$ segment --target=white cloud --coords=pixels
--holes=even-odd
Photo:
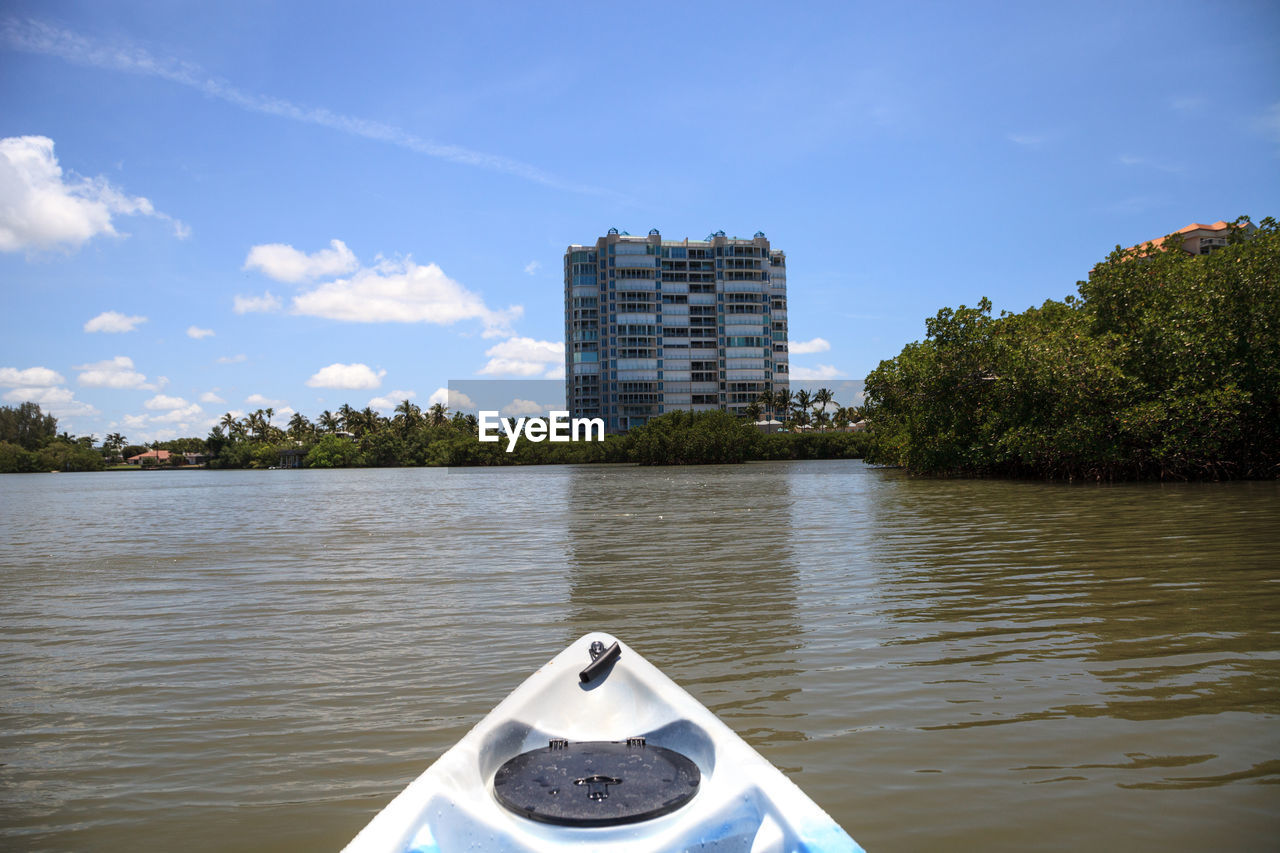
[[[3,366],[0,370],[0,386],[13,387],[45,387],[59,385],[65,381],[62,375],[51,369],[43,367],[36,367],[21,369]]]
[[[189,402],[180,397],[175,397],[159,394],[144,403],[144,407],[150,410],[170,410],[183,408],[189,406]]]
[[[489,361],[477,372],[481,375],[502,375],[533,376],[556,371],[558,364],[563,371],[564,349],[563,342],[540,341],[525,337],[512,337],[486,350]]]
[[[186,425],[203,415],[203,408],[197,404],[190,403],[178,408],[170,409],[163,414],[152,416],[151,420],[155,423],[169,423]]]
[[[501,408],[502,414],[509,417],[532,416],[540,416],[550,411],[554,408],[551,404],[540,404],[536,402],[519,398],[516,398]]]
[[[370,400],[368,404],[371,408],[382,410],[394,409],[407,399],[412,400],[416,395],[415,391],[393,390],[384,395],[376,397]]]
[[[789,352],[793,354],[811,354],[821,352],[829,351],[831,347],[828,341],[820,337],[816,337],[809,341],[796,341],[789,344]]]
[[[191,338],[199,340],[208,337],[214,336],[215,332],[211,329],[206,329],[191,325],[186,331],[186,335]]]
[[[545,365],[534,362],[504,358],[493,358],[488,361],[485,366],[477,372],[482,375],[512,375],[526,377],[538,375],[546,369]]]
[[[832,365],[820,365],[815,368],[809,368],[792,365],[790,371],[790,378],[796,380],[825,380],[839,378],[845,375]]]
[[[566,375],[565,365],[560,363],[550,369],[544,374],[544,378],[549,379],[564,379]]]
[[[245,398],[245,402],[250,405],[260,408],[276,408],[284,405],[285,401],[269,398],[261,394],[254,393]]]
[[[92,318],[83,325],[84,332],[125,333],[134,331],[138,325],[147,322],[147,317],[137,315],[129,316],[113,311],[107,311]]]
[[[477,408],[475,402],[466,394],[460,391],[441,387],[431,394],[427,401],[428,407],[437,403],[444,403],[451,411],[468,410],[473,410]]]
[[[379,387],[382,377],[386,375],[386,370],[375,371],[363,363],[350,364],[334,363],[318,371],[305,382],[308,387],[343,389],[370,389]]]
[[[295,283],[309,279],[332,276],[352,272],[358,268],[357,258],[341,240],[333,239],[330,243],[330,248],[317,251],[309,255],[286,244],[265,244],[252,247],[244,264],[244,269],[258,269],[266,275],[278,281]]]
[[[74,394],[70,389],[58,387],[18,387],[2,395],[5,401],[14,403],[33,402],[39,405],[44,413],[52,414],[56,417],[68,417],[78,415],[95,415],[99,411],[92,405],[74,399]]]
[[[135,370],[132,360],[126,356],[118,356],[113,359],[77,366],[73,368],[81,372],[78,377],[79,384],[89,387],[124,389],[157,390],[164,381],[153,384],[147,383],[145,375]]]
[[[147,198],[127,196],[103,178],[88,178],[64,174],[54,154],[54,140],[41,136],[25,136],[0,139],[0,251],[10,252],[59,248],[76,249],[97,235],[120,236],[112,222],[112,215],[140,215],[163,219],[173,224],[178,237],[185,237],[189,232],[185,225],[158,211]]]
[[[223,356],[216,359],[216,364],[231,364],[242,363],[247,360],[247,356],[243,354],[238,354],[234,356]]]
[[[223,398],[219,397],[214,391],[202,393],[199,399],[200,402],[208,404],[221,404],[226,402]]]
[[[233,309],[237,314],[256,313],[268,313],[278,311],[282,304],[280,300],[268,291],[261,296],[247,296],[235,295],[233,302]]]
[[[448,325],[475,318],[484,324],[484,337],[511,334],[510,324],[522,315],[523,307],[513,305],[502,311],[491,310],[481,297],[445,275],[439,266],[433,263],[421,266],[406,258],[398,261],[380,260],[374,267],[361,269],[348,279],[337,279],[300,294],[292,300],[292,313],[350,322],[377,322],[426,323]]]
[[[531,276],[536,274],[541,267],[540,261],[534,260],[528,263],[524,268],[524,271]]]

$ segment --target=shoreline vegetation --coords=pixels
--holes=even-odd
[[[900,466],[913,473],[1079,480],[1185,480],[1270,479],[1280,476],[1280,226],[1268,216],[1250,236],[1247,216],[1231,224],[1226,245],[1205,255],[1188,255],[1177,235],[1168,236],[1160,248],[1116,249],[1078,285],[1079,294],[1016,314],[991,315],[991,304],[984,297],[975,308],[943,309],[927,322],[926,340],[907,345],[897,357],[883,362],[866,379],[865,394],[872,439],[866,462]]]
[[[345,405],[312,421],[295,412],[284,429],[273,424],[269,407],[239,418],[228,412],[207,436],[128,446],[125,436],[113,432],[102,441],[57,432],[57,421],[33,403],[0,407],[0,473],[178,467],[207,468],[481,466],[627,462],[645,465],[715,464],[765,460],[855,458],[932,476],[984,476],[1076,480],[1207,480],[1280,478],[1280,226],[1268,216],[1251,235],[1245,216],[1232,223],[1227,245],[1207,255],[1189,256],[1175,236],[1146,251],[1117,248],[1078,285],[1079,295],[995,317],[985,296],[976,307],[944,308],[926,322],[926,339],[909,344],[867,376],[863,408],[841,407],[827,389],[763,395],[739,419],[723,411],[666,413],[627,433],[596,442],[533,442],[521,436],[510,453],[503,443],[479,442],[477,418],[435,404],[426,411],[405,399],[390,417]],[[763,415],[785,421],[786,432],[764,433],[753,424]],[[169,451],[169,459],[143,458],[140,465],[119,464],[146,451]]]
[[[829,391],[812,394],[800,392],[786,401],[786,423],[793,431],[765,434],[749,420],[765,409],[764,400],[752,404],[746,421],[721,411],[673,411],[623,435],[608,435],[603,441],[533,442],[521,435],[511,453],[504,442],[480,442],[476,417],[462,413],[451,414],[439,403],[424,411],[406,399],[389,419],[368,408],[359,411],[346,404],[335,412],[325,412],[314,422],[296,412],[285,429],[272,425],[273,409],[262,409],[238,419],[228,412],[205,439],[183,438],[143,445],[127,445],[124,436],[112,433],[97,447],[91,438],[56,433],[56,420],[31,403],[0,409],[0,473],[193,468],[228,469],[540,465],[549,464],[632,463],[643,465],[716,464],[771,460],[862,458],[868,445],[867,433],[849,431],[858,410],[836,407]],[[128,466],[122,461],[150,451],[168,451],[169,459],[148,457]],[[768,400],[768,412],[782,412],[782,399]]]

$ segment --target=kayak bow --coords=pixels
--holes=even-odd
[[[862,850],[842,828],[792,782],[696,700],[631,649],[607,634],[593,633],[579,639],[523,683],[378,814],[346,848],[346,853],[430,853],[477,849],[529,853],[566,850],[645,851],[688,850],[850,853]]]

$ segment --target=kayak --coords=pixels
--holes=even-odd
[[[639,851],[700,850],[784,853],[791,851],[850,853],[863,849],[803,791],[696,700],[630,648],[606,633],[593,633],[580,638],[525,681],[379,813],[345,848],[346,853],[448,853],[460,850],[519,851],[529,853],[566,850]]]

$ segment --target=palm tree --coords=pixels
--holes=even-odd
[[[220,424],[225,430],[227,434],[232,441],[242,437],[243,431],[239,421],[232,413],[228,412],[221,419]]]
[[[448,408],[443,402],[437,402],[430,406],[428,412],[428,416],[430,424],[437,427],[443,425],[448,419]]]
[[[824,387],[819,389],[813,394],[812,404],[815,410],[815,415],[820,415],[814,419],[820,421],[820,426],[831,420],[827,411],[828,404],[833,403],[834,395],[830,389]]]
[[[357,413],[349,404],[344,403],[338,410],[338,415],[341,421],[342,430],[355,433],[355,428],[354,418]]]
[[[406,398],[395,409],[396,414],[394,419],[402,436],[407,436],[418,428],[422,421],[422,414],[419,407]]]
[[[809,392],[805,389],[799,389],[794,396],[796,410],[793,418],[801,425],[809,423],[810,415],[809,411],[812,403],[812,398]]]
[[[772,419],[774,406],[774,396],[772,392],[768,390],[763,390],[756,401],[768,416]]]
[[[792,401],[792,396],[788,389],[780,389],[775,392],[774,399],[775,412],[774,417],[780,421],[785,422],[790,419],[790,412]]]
[[[753,423],[761,420],[763,408],[759,400],[753,400],[746,405],[745,410],[748,417]]]
[[[295,412],[289,422],[288,432],[289,436],[296,440],[302,440],[310,433],[314,432],[314,426],[304,414]]]
[[[336,432],[340,426],[340,420],[330,410],[324,410],[318,418],[318,426],[325,432],[330,434]]]

